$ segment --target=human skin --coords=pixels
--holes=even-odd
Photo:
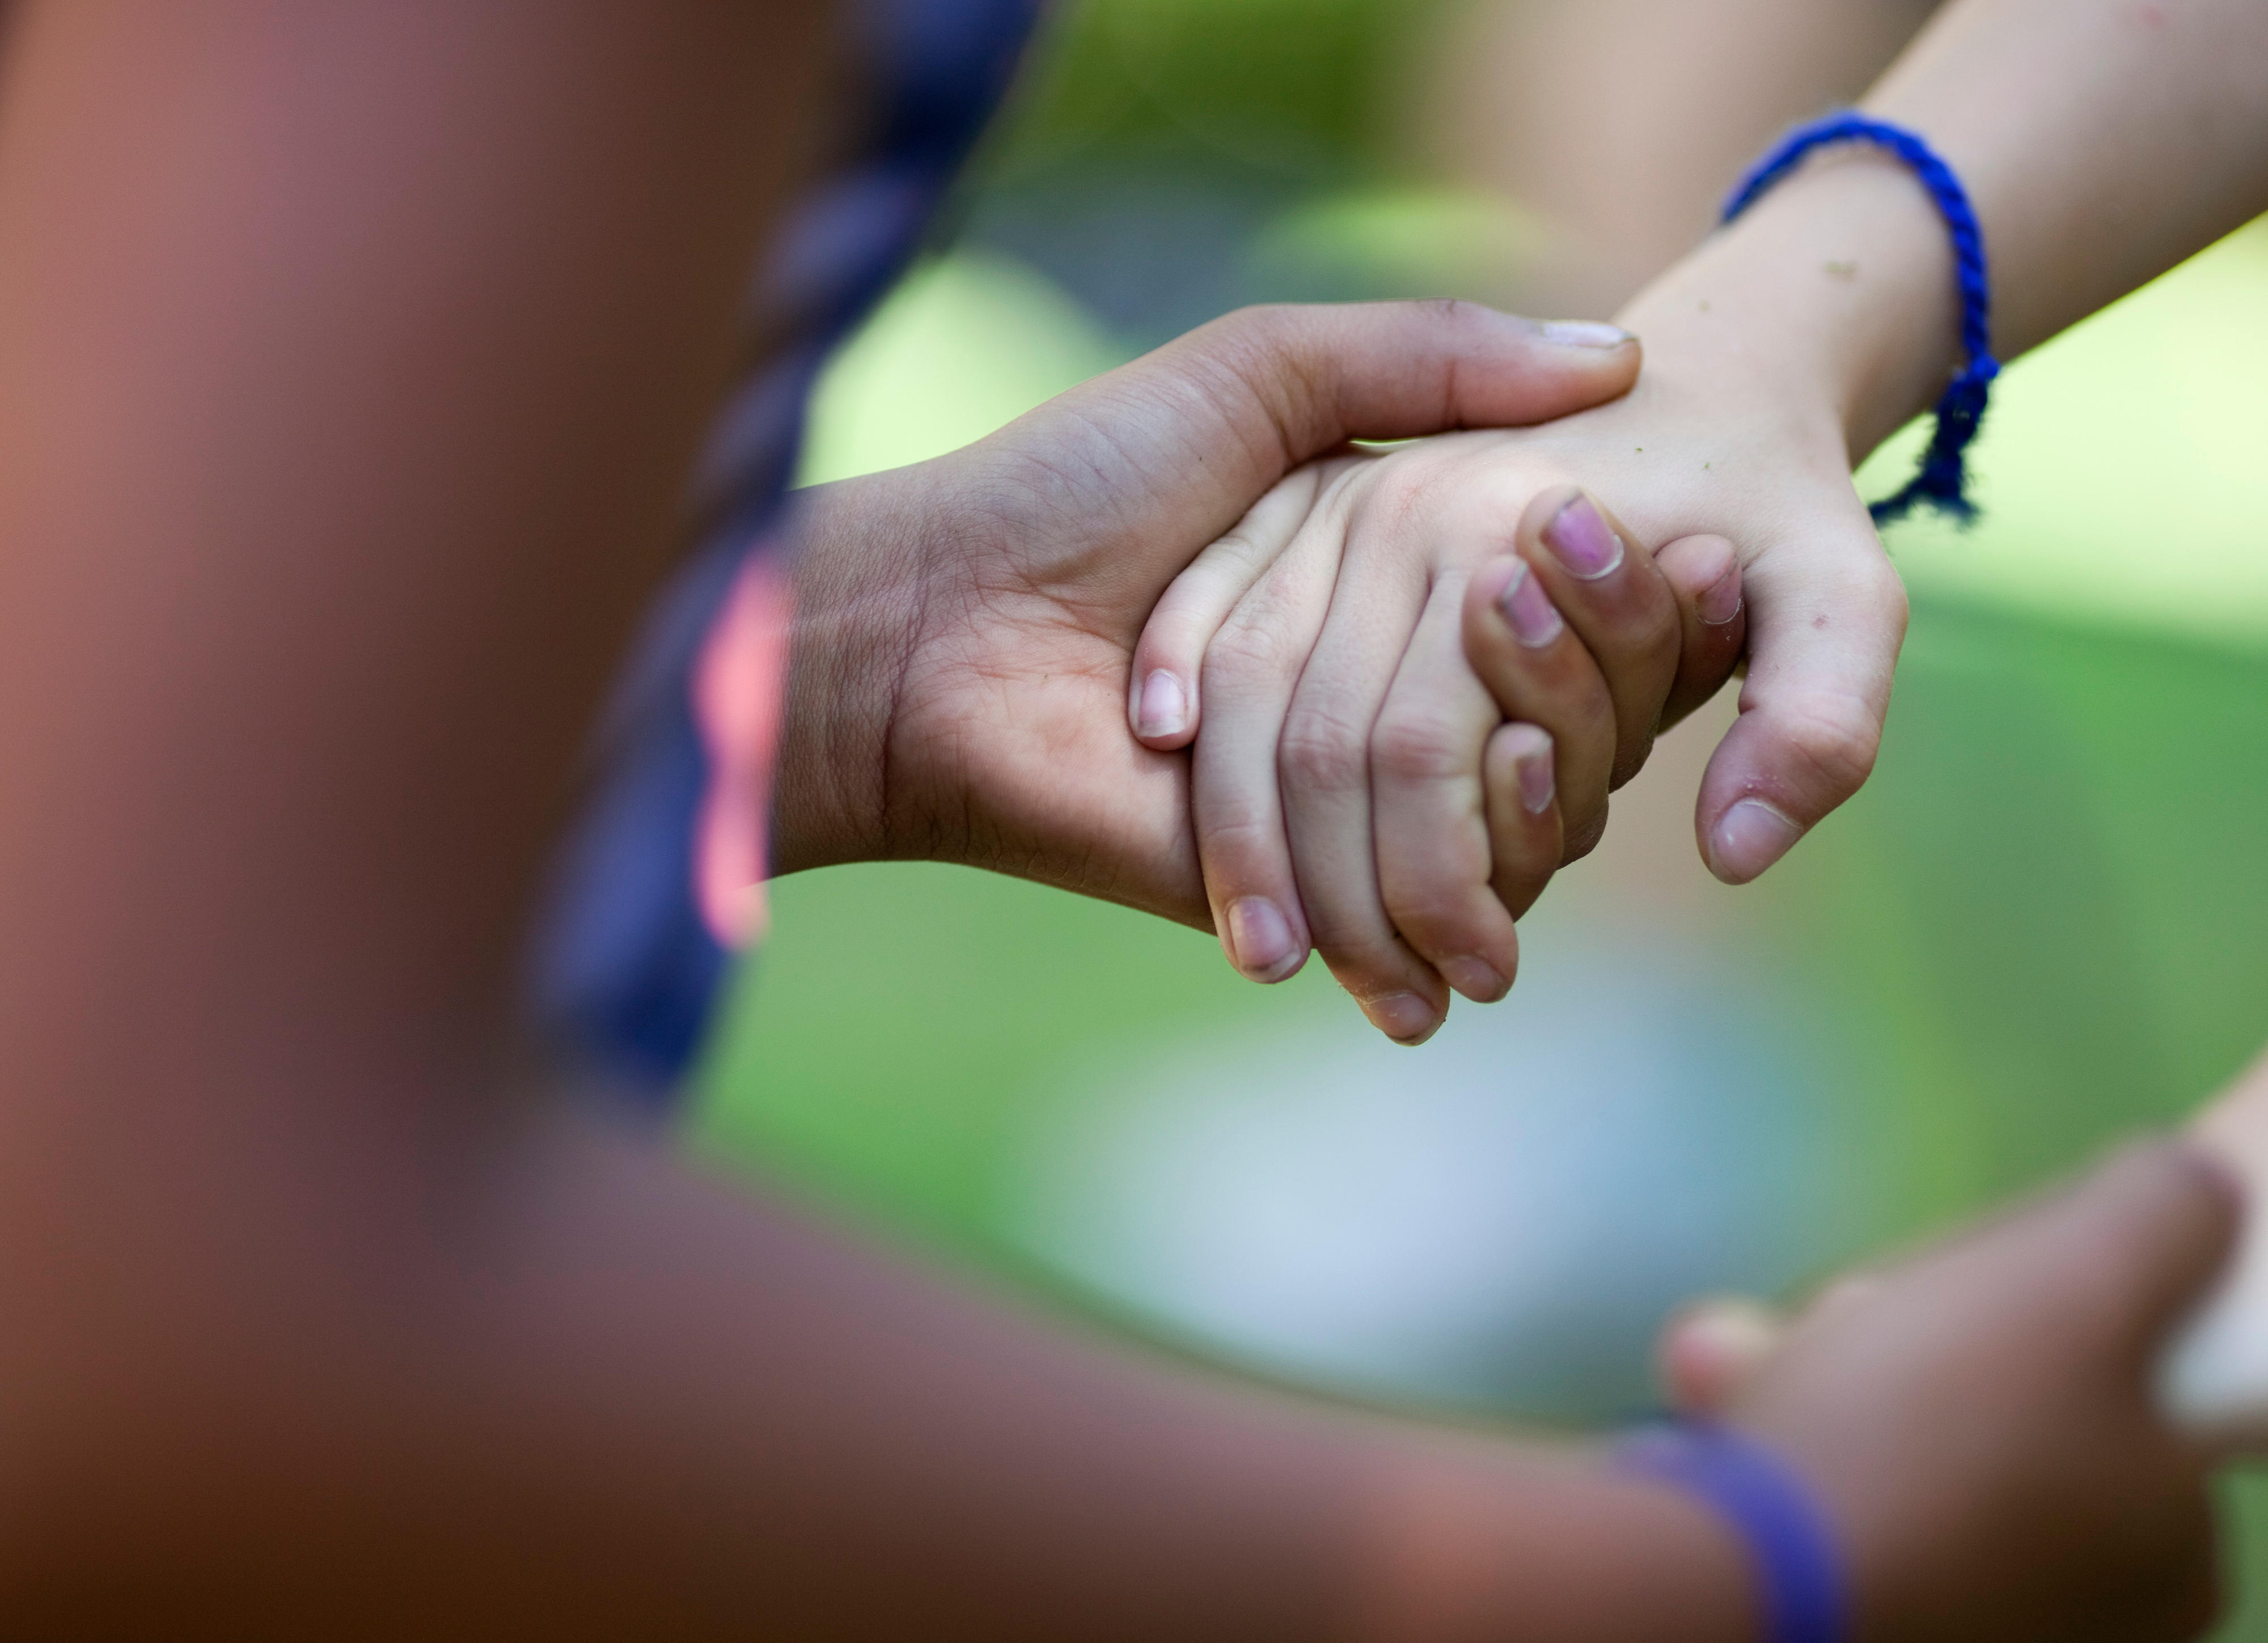
[[[1354,438],[1392,438],[1448,427],[1541,422],[1626,393],[1639,372],[1638,350],[1623,339],[1557,341],[1550,328],[1469,304],[1258,308],[1233,314],[1052,401],[982,442],[931,461],[800,493],[794,658],[777,777],[772,866],[782,873],[849,860],[917,856],[1011,872],[1205,927],[1211,922],[1189,825],[1188,759],[1138,744],[1125,730],[1134,643],[1168,582],[1288,470]]]
[[[1377,851],[1388,819],[1418,814],[1390,749],[1414,718],[1443,755],[1423,777],[1484,792],[1489,740],[1502,722],[1538,718],[1536,699],[1486,660],[1506,625],[1492,602],[1522,564],[1549,581],[1553,556],[1515,542],[1511,527],[1540,496],[1572,483],[1609,500],[1635,549],[1713,536],[1733,543],[1742,563],[1749,650],[1737,719],[1711,760],[1696,801],[1696,837],[1711,871],[1733,884],[1755,879],[1865,782],[1876,759],[1906,619],[1904,591],[1848,477],[1857,460],[1937,398],[1957,359],[1957,310],[1948,235],[1926,194],[1894,159],[1858,149],[1810,164],[1652,284],[1616,320],[1644,340],[1647,364],[1634,391],[1607,406],[1528,431],[1462,433],[1386,454],[1310,517],[1337,549],[1310,557],[1334,593],[1276,636],[1299,665],[1274,670],[1165,612],[1144,637],[1136,666],[1185,680],[1197,720],[1199,848],[1217,903],[1271,899],[1296,927],[1349,863]],[[2123,0],[1966,0],[1942,11],[1864,103],[1867,111],[1924,133],[1966,182],[1992,257],[1997,349],[2013,358],[2268,208],[2268,10],[2236,0],[2136,5]],[[1372,941],[1333,969],[1357,996],[1405,1000],[1391,1035],[1422,1039],[1448,1004],[1443,976],[1500,948],[1506,938],[1484,898],[1432,891],[1388,912],[1405,942]],[[1449,659],[1460,632],[1408,600],[1394,633],[1376,634],[1376,589],[1393,579],[1464,589],[1465,672]],[[1240,792],[1280,789],[1281,822],[1258,829],[1208,822],[1244,814]],[[1469,892],[1489,878],[1452,818],[1435,826],[1438,858],[1463,861]],[[1211,778],[1231,799],[1208,799],[1207,733],[1250,750]],[[1369,781],[1352,799],[1339,771],[1367,768]]]
[[[1613,327],[1540,324],[1466,303],[1255,308],[1236,313],[1061,395],[971,446],[925,462],[798,493],[792,589],[735,603],[713,628],[707,649],[750,681],[710,732],[711,807],[702,854],[707,905],[742,908],[750,879],[852,860],[912,858],[954,862],[1052,883],[1216,932],[1246,972],[1279,980],[1305,960],[1308,931],[1279,919],[1256,945],[1246,903],[1226,905],[1210,896],[1191,781],[1221,741],[1183,757],[1188,733],[1129,736],[1124,718],[1147,713],[1135,648],[1169,582],[1186,594],[1190,561],[1233,523],[1257,492],[1313,453],[1442,426],[1521,424],[1559,417],[1627,392],[1640,366],[1636,343]],[[1644,598],[1569,600],[1573,625],[1548,659],[1570,705],[1612,694],[1620,715],[1565,711],[1547,694],[1525,724],[1506,726],[1489,776],[1512,797],[1484,812],[1477,790],[1444,795],[1472,829],[1463,856],[1482,863],[1474,893],[1499,932],[1498,997],[1517,961],[1512,919],[1535,899],[1567,855],[1554,764],[1626,778],[1644,762],[1657,724],[1714,693],[1740,656],[1739,571],[1729,544],[1693,542],[1633,558],[1631,575],[1598,584],[1602,592],[1644,583]],[[1446,879],[1428,814],[1339,877],[1352,923],[1386,931],[1381,887]],[[776,770],[762,758],[770,678],[790,635]],[[1284,660],[1297,661],[1296,623],[1255,624],[1255,644],[1282,628]],[[1586,848],[1604,813],[1595,801],[1574,813]],[[1396,1006],[1356,990],[1374,1016]],[[1336,965],[1341,947],[1326,927],[1320,944]],[[772,821],[769,853],[752,820]]]
[[[1677,1407],[1698,1416],[1719,1416],[1727,1412],[1789,1336],[1791,1315],[1754,1297],[1723,1296],[1694,1302],[1672,1322],[1659,1342],[1660,1379]],[[2268,1055],[2262,1055],[2193,1115],[2186,1129],[2192,1140],[2255,1194],[2268,1178]],[[1859,1271],[1839,1277],[1798,1316],[1858,1305],[1878,1289],[1876,1277]],[[2264,1436],[2256,1413],[2223,1435],[2257,1449]]]
[[[1683,1497],[1612,1475],[1589,1449],[1319,1408],[1164,1367],[1017,1315],[784,1204],[705,1178],[651,1135],[625,1136],[556,1097],[513,1032],[519,939],[591,717],[638,601],[662,570],[701,429],[734,359],[745,273],[806,158],[821,36],[810,11],[694,0],[527,5],[377,0],[297,9],[213,0],[203,5],[26,4],[0,74],[0,1635],[91,1638],[768,1636],[1736,1639],[1753,1632],[1746,1567],[1722,1527]],[[2116,1359],[2105,1321],[2173,1309],[2215,1263],[2234,1206],[2177,1147],[2079,1191],[2110,1210],[1982,1250],[1962,1293],[2005,1300],[2077,1275],[2101,1305],[2039,1316],[2033,1349],[2007,1365],[1948,1350],[1867,1367],[1826,1353],[1754,1405],[1793,1465],[1826,1464],[1862,1429],[1898,1499],[1945,1507],[1968,1539],[1950,1545],[1926,1513],[1837,1520],[1863,1569],[1865,1615],[1922,1612],[1985,1552],[2020,1595],[2062,1568],[2199,1597],[2201,1463],[2132,1423],[2120,1378],[2058,1371]],[[1999,1508],[2073,1452],[2129,1514],[2036,1524]],[[1923,1428],[2006,1417],[1983,1474],[1908,1462]]]
[[[1539,243],[1507,284],[1515,306],[1550,313],[1609,314],[1713,227],[1716,206],[1743,166],[1785,126],[1864,93],[1935,11],[1937,0],[1849,0],[1826,6],[1807,0],[1480,0],[1452,8],[1413,85],[1409,116],[1432,163],[1453,175],[1503,193],[1541,223]],[[1617,72],[1603,85],[1587,68],[1609,60]]]
[[[2224,1209],[2234,1209],[2243,1190],[2225,1158],[2208,1143],[2135,1149],[2115,1157],[2079,1190],[2064,1184],[1972,1234],[1834,1286],[1792,1323],[1759,1328],[1754,1309],[1740,1323],[1744,1345],[1727,1351],[1726,1313],[1712,1308],[1685,1318],[1663,1343],[1672,1390],[1686,1413],[1733,1423],[1786,1446],[1792,1420],[1819,1419],[1807,1474],[1830,1508],[1863,1543],[1918,1514],[1936,1515],[1936,1529],[1968,1552],[1948,1560],[1927,1588],[1908,1585],[1897,1563],[1860,1549],[1852,1561],[1855,1581],[1881,1598],[1856,1635],[2146,1639],[2193,1638],[2209,1629],[2216,1605],[2205,1496],[2189,1484],[2207,1444],[2169,1431],[2156,1403],[2157,1368],[2169,1335],[2192,1303],[2133,1305],[2128,1264],[2197,1258],[2211,1271],[2224,1256],[2230,1225],[2160,1216],[2169,1171],[2219,1177]],[[1918,1426],[1901,1460],[1962,1483],[1948,1499],[1926,1504],[1910,1494],[1867,1423],[1845,1420],[1830,1432],[1794,1381],[1835,1365],[1849,1387],[1881,1378],[1865,1396],[1873,1408],[1901,1401],[1890,1387],[1929,1360],[1977,1394],[1957,1418]],[[2100,1564],[2069,1561],[2012,1569],[1965,1525],[2021,1520],[2042,1544],[2115,1516],[2123,1527]],[[2096,1411],[2084,1441],[2074,1426],[2034,1452],[2038,1468],[2018,1477],[1998,1446],[2010,1438],[2028,1447],[2029,1400],[2044,1385]],[[2074,1358],[2049,1343],[2081,1317],[2092,1320],[2094,1349]],[[2019,1290],[2003,1283],[2001,1269],[2036,1260],[2036,1282]],[[2082,1241],[2093,1243],[2095,1271],[2064,1264]]]
[[[1697,1419],[1743,1421],[1773,1396],[1774,1378],[1821,1346],[1823,1337],[1838,1336],[1845,1344],[1871,1335],[1880,1352],[1896,1352],[1910,1328],[1904,1315],[1918,1303],[1934,1310],[1948,1304],[1942,1293],[1920,1301],[1909,1267],[1846,1273],[1800,1308],[1788,1312],[1751,1297],[1713,1297],[1690,1306],[1665,1329],[1658,1349],[1661,1380],[1674,1406]],[[2268,1056],[2257,1059],[2193,1116],[2186,1130],[2196,1148],[2252,1197],[2268,1178]],[[2131,1335],[2120,1373],[2149,1390],[2151,1404],[2163,1410],[2168,1389],[2166,1316],[2159,1314]],[[2257,1455],[2264,1440],[2256,1405],[2242,1411],[2220,1410],[2191,1434],[2196,1447],[2233,1448]],[[2076,1296],[2050,1293],[2025,1297],[2022,1315],[1977,1320],[1979,1349],[2017,1356],[2021,1347],[1982,1345],[1998,1330],[2028,1330],[2031,1309],[2073,1305]],[[2208,1308],[2192,1308],[2182,1320],[2178,1340],[2193,1336],[2202,1316],[2228,1303],[2225,1293],[2216,1291]],[[2038,1508],[2066,1511],[2070,1499],[2091,1499],[2089,1486],[2075,1478],[2063,1505]],[[2150,1635],[2146,1626],[2130,1632],[2115,1630],[2124,1619],[2096,1615],[2092,1623],[2110,1625],[2112,1635]],[[1864,1492],[1864,1469],[1852,1466],[1845,1486]],[[2247,1259],[2257,1259],[2257,1229],[2247,1234]]]
[[[1714,693],[1740,659],[1746,630],[1740,565],[1729,542],[1697,534],[1650,552],[1599,502],[1567,485],[1526,498],[1514,483],[1462,487],[1447,519],[1428,493],[1402,482],[1462,445],[1442,437],[1409,450],[1349,453],[1296,473],[1175,578],[1146,623],[1133,659],[1137,680],[1188,676],[1189,656],[1204,656],[1189,723],[1151,746],[1191,742],[1191,809],[1201,864],[1232,962],[1256,981],[1283,980],[1313,946],[1375,1026],[1399,1043],[1422,1044],[1442,1021],[1450,987],[1481,1003],[1502,998],[1518,970],[1517,919],[1559,866],[1591,850],[1607,825],[1608,794],[1643,765],[1656,734]],[[1490,580],[1480,624],[1469,615],[1476,569]]]

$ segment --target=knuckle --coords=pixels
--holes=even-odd
[[[1230,581],[1235,573],[1272,556],[1270,544],[1263,540],[1262,511],[1273,497],[1271,492],[1207,549],[1204,555],[1167,591],[1194,604],[1201,593],[1209,593],[1215,583]]]
[[[1196,832],[1208,878],[1245,880],[1256,877],[1255,866],[1281,851],[1277,821],[1273,812],[1257,801],[1217,800],[1197,819]]]
[[[1202,667],[1206,637],[1201,625],[1200,613],[1186,601],[1171,607],[1160,602],[1138,637],[1132,663],[1132,675],[1138,682],[1160,667],[1185,666],[1193,659]]]
[[[1469,299],[1455,298],[1414,298],[1412,306],[1418,317],[1446,328],[1462,327],[1479,323],[1487,311],[1479,304]]]
[[[1910,597],[1902,576],[1878,542],[1853,555],[1850,561],[1837,567],[1832,580],[1835,600],[1845,608],[1867,612],[1886,625],[1895,643],[1902,643],[1910,620]]]
[[[1432,954],[1457,954],[1478,949],[1485,946],[1486,925],[1467,895],[1453,887],[1445,886],[1388,898],[1387,910],[1396,930],[1419,952]]]
[[[1780,739],[1788,754],[1812,785],[1841,795],[1855,792],[1870,777],[1878,757],[1881,732],[1881,720],[1866,702],[1854,696],[1831,695],[1811,697],[1788,711],[1780,727]]]
[[[1442,493],[1444,476],[1436,462],[1422,459],[1418,453],[1396,453],[1405,460],[1386,461],[1374,471],[1361,504],[1363,539],[1398,543],[1408,542],[1432,513]]]
[[[1493,865],[1488,839],[1476,829],[1469,834],[1462,829],[1432,840],[1425,851],[1386,856],[1381,862],[1381,895],[1389,918],[1398,929],[1462,927],[1484,914],[1482,902]]]
[[[1415,785],[1436,784],[1471,774],[1477,763],[1478,748],[1467,746],[1446,716],[1424,711],[1393,711],[1381,718],[1372,738],[1371,763],[1374,773],[1383,781]]]
[[[1219,629],[1206,651],[1201,670],[1200,685],[1204,691],[1233,690],[1239,684],[1284,676],[1292,659],[1288,645],[1270,624],[1236,619]]]
[[[1878,553],[1873,562],[1867,595],[1872,604],[1889,616],[1896,632],[1903,637],[1910,618],[1910,596],[1903,578],[1888,557]]]
[[[1343,792],[1365,788],[1369,775],[1366,739],[1360,730],[1333,713],[1311,708],[1295,711],[1287,720],[1278,744],[1278,774],[1292,789],[1326,792]]]
[[[1294,304],[1250,304],[1223,315],[1211,323],[1231,342],[1264,349],[1278,346],[1288,341],[1300,311]]]
[[[1334,374],[1329,348],[1317,349],[1314,320],[1294,305],[1270,305],[1240,309],[1206,326],[1202,343],[1190,349],[1190,367],[1201,380],[1211,378],[1220,392],[1244,399],[1272,429],[1277,454],[1289,465],[1313,453],[1313,440],[1327,419]]]
[[[1310,930],[1315,948],[1341,983],[1361,997],[1405,984],[1412,961],[1392,932],[1378,928],[1373,920],[1355,917],[1343,911],[1322,910],[1310,913]]]

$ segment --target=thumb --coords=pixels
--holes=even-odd
[[[1466,301],[1259,306],[1225,316],[1057,398],[990,438],[998,452],[1036,459],[1036,487],[1055,513],[1123,534],[1131,548],[1172,552],[1177,571],[1198,546],[1222,534],[1291,468],[1351,440],[1408,438],[1462,428],[1526,424],[1562,416],[1621,396],[1634,384],[1641,359],[1637,339],[1610,325],[1522,320]]]
[[[1766,1304],[1745,1296],[1721,1296],[1697,1301],[1680,1310],[1663,1328],[1656,1345],[1656,1373],[1672,1409],[1687,1418],[1721,1419],[1783,1344],[1788,1327],[1786,1318]]]
[[[2268,1179],[2268,1053],[2261,1054],[2231,1085],[2192,1118],[2188,1133],[2234,1167],[2242,1177],[2257,1180]]]
[[[2242,1189],[2228,1168],[2191,1140],[2158,1140],[2129,1146],[2081,1180],[1999,1227],[2021,1287],[2035,1293],[2057,1293],[2091,1312],[2100,1340],[2125,1364],[2145,1365],[2220,1271],[2231,1251],[2243,1212]]]
[[[1347,440],[1412,438],[1462,428],[1521,425],[1550,420],[1621,396],[1635,383],[1641,359],[1637,338],[1614,326],[1587,321],[1537,322],[1462,300],[1250,308],[1226,316],[1167,345],[1133,366],[1204,387],[1245,435],[1258,438],[1263,485],[1289,468]]]
[[[1740,716],[1712,758],[1701,787],[1696,818],[1702,853],[1712,873],[1727,883],[1748,883],[1783,856],[1807,830],[1854,793],[1872,772],[1888,710],[1893,672],[1906,627],[1907,604],[1903,586],[1862,513],[1850,528],[1848,540],[1785,547],[1756,557],[1743,575],[1749,668],[1740,698]]]

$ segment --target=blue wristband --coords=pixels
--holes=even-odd
[[[1899,492],[1872,505],[1871,513],[1878,525],[1903,518],[1918,503],[1926,503],[1966,524],[1977,512],[1967,495],[1966,449],[1979,430],[1992,383],[2001,369],[1991,349],[1989,280],[1981,227],[1958,177],[1917,133],[1845,110],[1793,129],[1742,180],[1723,207],[1722,220],[1728,224],[1817,148],[1845,144],[1867,144],[1892,153],[1915,173],[1946,223],[1955,252],[1956,280],[1962,306],[1961,336],[1965,360],[1936,407],[1936,426],[1917,475]]]
[[[1753,1558],[1762,1592],[1766,1643],[1840,1643],[1848,1635],[1848,1596],[1842,1560],[1829,1526],[1798,1477],[1770,1449],[1727,1427],[1697,1422],[1644,1429],[1616,1446],[1612,1462],[1618,1470],[1672,1485],[1707,1504],[1736,1530]]]

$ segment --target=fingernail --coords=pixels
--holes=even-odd
[[[1727,809],[1711,835],[1709,865],[1713,874],[1727,883],[1739,884],[1753,880],[1782,857],[1800,837],[1801,830],[1794,822],[1767,801],[1746,798]]]
[[[1509,992],[1509,984],[1493,965],[1480,958],[1468,956],[1449,959],[1441,965],[1442,975],[1458,992],[1477,1002],[1495,1002]]]
[[[1163,669],[1152,672],[1144,682],[1138,708],[1138,733],[1145,739],[1180,734],[1188,726],[1188,696],[1178,676]]]
[[[1565,627],[1563,620],[1532,571],[1521,562],[1506,587],[1498,597],[1498,606],[1521,645],[1537,649],[1556,640]]]
[[[1542,335],[1545,341],[1555,345],[1578,348],[1607,350],[1621,347],[1635,340],[1631,333],[1609,323],[1580,320],[1553,320],[1542,324]]]
[[[1624,545],[1587,497],[1580,493],[1556,514],[1542,533],[1546,544],[1572,574],[1584,580],[1596,579],[1609,574],[1624,562]]]
[[[1667,1328],[1662,1343],[1661,1362],[1677,1400],[1688,1414],[1713,1414],[1777,1352],[1786,1330],[1782,1319],[1760,1303],[1743,1298],[1704,1300],[1689,1308]]]
[[[1742,605],[1742,585],[1739,566],[1736,563],[1701,594],[1697,608],[1701,621],[1707,625],[1725,625],[1739,614]]]
[[[1226,909],[1231,960],[1241,973],[1256,981],[1273,982],[1284,979],[1296,969],[1304,954],[1296,946],[1287,918],[1273,902],[1259,895],[1239,898]]]
[[[1438,1029],[1442,1018],[1429,1003],[1414,994],[1403,992],[1388,995],[1368,1003],[1366,1011],[1373,1023],[1395,1042],[1413,1047],[1423,1043]]]
[[[1514,758],[1514,767],[1521,805],[1529,814],[1540,815],[1550,809],[1555,798],[1555,763],[1552,746],[1548,740],[1540,749]]]

